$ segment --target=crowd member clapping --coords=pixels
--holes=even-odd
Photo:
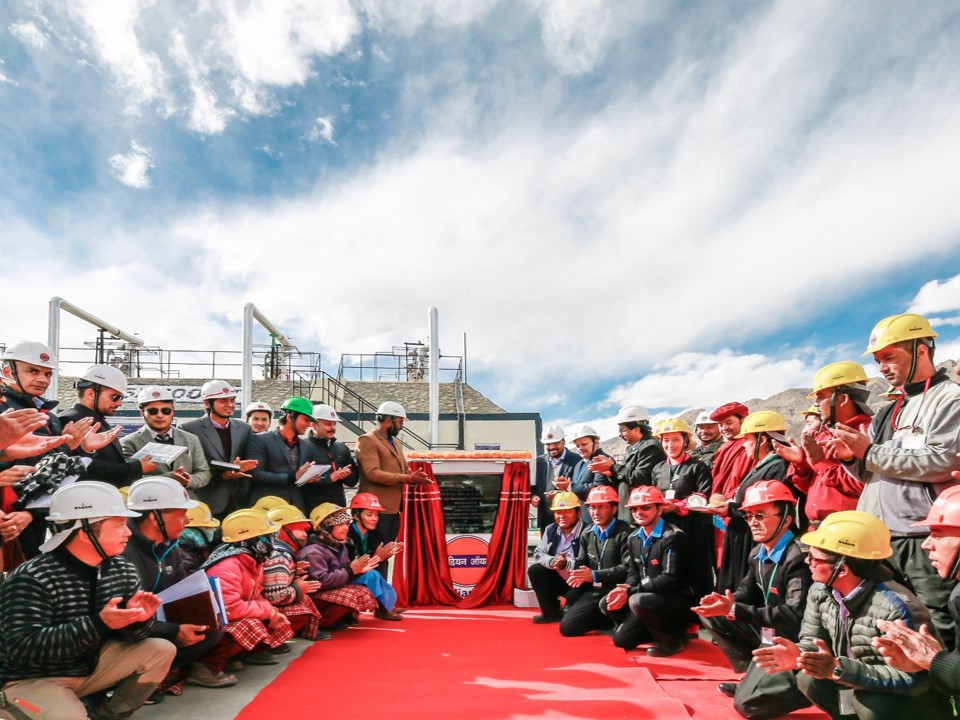
[[[377,529],[380,513],[384,510],[377,497],[371,493],[358,493],[351,499],[350,508],[353,520],[349,527],[346,544],[350,561],[371,554],[376,557],[379,566],[402,551],[403,544],[396,541],[386,542]],[[401,613],[405,611],[395,608],[397,595],[392,586],[384,579],[362,576],[360,581],[368,586],[378,601],[378,607],[374,616],[380,619],[395,621],[402,619]]]
[[[531,588],[537,597],[540,613],[532,618],[534,624],[546,624],[560,621],[562,616],[561,598],[566,599],[572,589],[567,582],[578,555],[581,534],[584,524],[580,517],[580,500],[573,492],[560,491],[553,494],[550,509],[553,513],[555,521],[546,527],[540,542],[534,552],[533,562],[528,569],[528,576]]]

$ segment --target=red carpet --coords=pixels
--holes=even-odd
[[[659,681],[660,688],[671,696],[683,702],[689,716],[697,720],[744,720],[734,709],[732,699],[723,696],[716,689],[716,681],[692,680]],[[829,720],[829,716],[816,708],[807,708],[781,717],[785,720]]]
[[[669,680],[690,680],[737,681],[741,676],[734,672],[719,649],[709,641],[698,639],[692,640],[682,652],[669,658],[660,659],[648,657],[645,653],[646,646],[627,652],[628,657],[639,665],[649,670],[658,681]]]

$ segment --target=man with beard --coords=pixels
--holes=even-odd
[[[560,491],[553,495],[551,506],[555,522],[547,526],[534,553],[534,560],[527,572],[531,587],[537,598],[541,613],[531,619],[537,624],[559,622],[562,616],[560,602],[560,597],[567,597],[571,589],[567,582],[579,551],[580,536],[583,526],[580,516],[580,500],[575,494],[568,491]]]
[[[689,452],[692,457],[699,460],[712,469],[716,452],[724,442],[719,423],[711,418],[709,411],[703,411],[698,416],[695,422],[695,432],[699,443],[698,447]]]
[[[356,487],[359,479],[359,469],[348,447],[343,443],[336,440],[337,428],[340,418],[331,406],[323,404],[313,406],[313,423],[301,445],[301,461],[311,461],[318,465],[330,466],[328,470],[304,484],[301,489],[304,507],[310,510],[326,501],[342,507],[346,504],[344,487]]]
[[[565,432],[562,426],[554,424],[545,429],[541,437],[541,443],[545,446],[546,452],[537,457],[535,486],[532,490],[531,503],[538,510],[538,527],[542,535],[551,521],[551,500],[558,492],[568,490],[573,471],[580,459],[577,454],[566,447]]]

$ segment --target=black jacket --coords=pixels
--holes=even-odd
[[[656,465],[667,458],[659,442],[654,437],[647,437],[628,447],[623,462],[614,464],[611,469],[611,480],[615,486],[619,484],[628,485],[631,489],[640,486],[653,484],[652,479],[652,473]]]
[[[761,546],[757,546],[751,555],[748,573],[739,587],[733,594],[735,599],[734,610],[736,620],[746,621],[756,626],[775,628],[776,634],[797,642],[807,596],[812,582],[810,572],[798,543],[795,538],[788,545],[779,563],[768,560],[760,564],[757,559]]]
[[[168,542],[158,546],[150,539],[144,536],[134,519],[130,519],[127,524],[132,534],[123,553],[123,557],[130,561],[135,567],[142,586],[147,592],[156,593],[169,587],[186,577],[186,572],[179,547],[174,543]],[[156,621],[150,636],[173,640],[179,631],[180,624]]]
[[[378,547],[385,542],[384,537],[375,529],[367,533],[366,538],[366,549],[364,549],[363,539],[355,527],[357,521],[353,521],[350,525],[347,538],[345,544],[347,548],[349,558],[351,561],[365,554],[373,555]]]
[[[637,529],[628,536],[626,556],[628,594],[645,593],[680,595],[692,602],[694,599],[693,584],[690,570],[692,566],[689,540],[685,533],[671,524],[664,522],[661,536],[652,538],[649,544],[645,547]]]
[[[630,526],[618,519],[608,529],[608,536],[605,542],[600,540],[594,530],[596,526],[592,524],[584,528],[580,536],[580,545],[575,564],[575,568],[588,567],[594,571],[597,581],[601,583],[603,592],[607,593],[616,585],[625,581],[627,573],[627,539],[631,531]]]
[[[113,485],[118,488],[128,486],[143,476],[142,467],[139,460],[126,460],[123,453],[119,440],[115,440],[110,444],[93,453],[91,464],[87,468],[86,479],[100,480]],[[95,423],[100,422],[99,432],[108,431],[111,426],[103,415],[77,403],[70,409],[62,412],[58,415],[63,423],[74,422],[87,417],[92,417]]]
[[[301,487],[301,492],[307,512],[321,503],[330,502],[343,507],[346,503],[344,487],[355,487],[359,480],[359,468],[348,447],[343,443],[336,440],[330,441],[326,438],[319,438],[311,433],[301,440],[301,463],[311,461],[319,465],[331,465],[331,469],[323,474],[317,482],[307,483]],[[352,473],[340,482],[331,482],[329,478],[334,469],[340,469],[348,466]]]

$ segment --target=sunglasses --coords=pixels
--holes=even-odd
[[[633,510],[639,510],[637,511],[649,512],[655,508],[655,504],[647,504],[643,505],[634,506]]]
[[[160,408],[154,407],[146,408],[145,412],[149,415],[154,416],[160,414],[167,416],[172,415],[174,411],[173,408],[166,407]]]
[[[122,394],[118,393],[111,393],[107,395],[107,396],[110,401],[115,402],[122,400],[123,396]]]
[[[831,558],[820,558],[808,553],[805,558],[805,562],[809,565],[817,565],[821,564],[834,565],[836,561]]]
[[[783,514],[745,513],[743,515],[745,521],[748,523],[755,521],[762,522],[769,518],[776,518],[783,517]]]

